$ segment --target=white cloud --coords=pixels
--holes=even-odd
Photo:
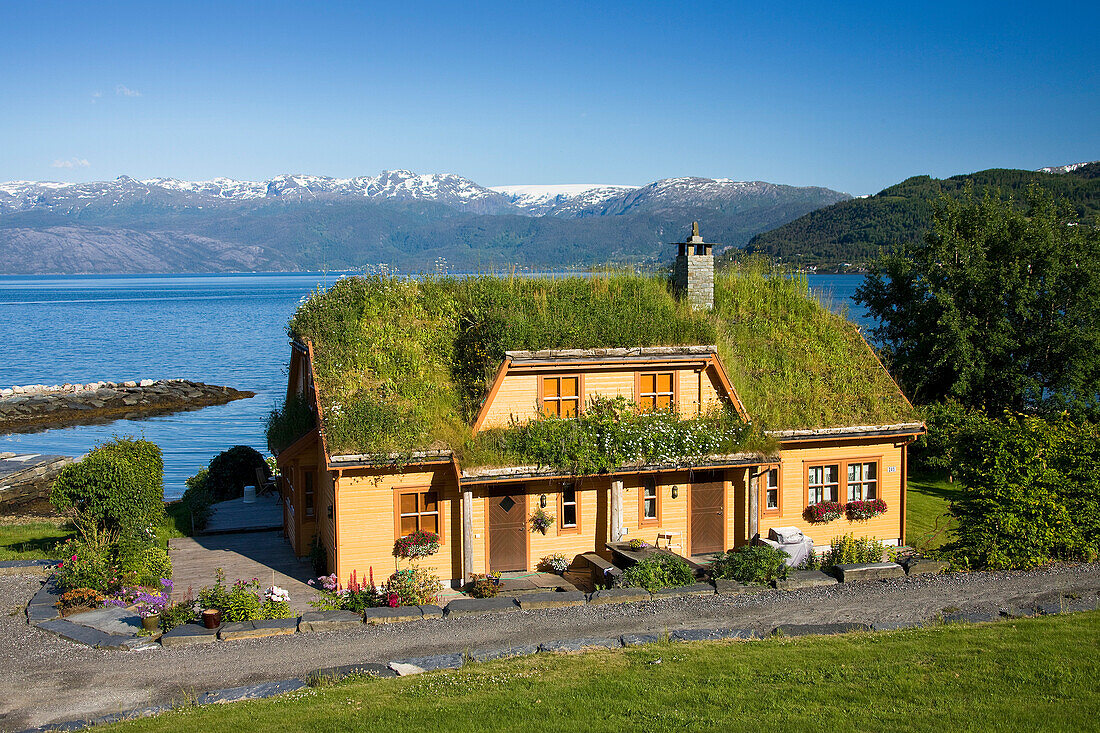
[[[77,157],[73,157],[69,159],[55,159],[51,165],[54,168],[64,168],[68,169],[89,167],[91,163],[86,159]]]
[[[94,91],[91,96],[91,103],[95,104],[99,98],[103,96],[101,91]]]
[[[135,97],[141,96],[141,94],[138,90],[131,89],[121,84],[116,86],[116,95],[120,96]]]

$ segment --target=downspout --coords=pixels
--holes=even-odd
[[[899,546],[904,546],[906,541],[906,528],[907,482],[908,461],[907,456],[909,446],[919,438],[915,436],[901,444],[901,472],[900,495],[900,529]]]

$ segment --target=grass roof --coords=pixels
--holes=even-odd
[[[470,426],[506,351],[714,344],[755,426],[767,430],[894,424],[918,419],[852,323],[825,308],[809,295],[806,278],[773,272],[756,262],[716,274],[714,310],[695,312],[671,295],[665,277],[611,272],[584,277],[529,278],[519,277],[344,277],[326,291],[316,291],[302,303],[287,327],[291,336],[314,343],[315,379],[321,398],[326,438],[331,454],[363,454],[449,448],[461,453],[470,443]]]

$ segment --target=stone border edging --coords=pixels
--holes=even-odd
[[[572,653],[595,649],[611,649],[628,648],[667,641],[671,643],[739,640],[749,642],[765,638],[895,631],[924,627],[938,622],[945,626],[957,623],[993,623],[1028,616],[1060,615],[1078,612],[1060,610],[1054,613],[1044,611],[1040,603],[1034,607],[1017,609],[995,617],[992,612],[961,611],[925,621],[908,622],[809,624],[779,624],[764,638],[751,629],[723,628],[681,629],[662,634],[628,634],[607,638],[576,638],[518,647],[498,647],[395,660],[388,663],[359,663],[319,669],[301,678],[294,678],[201,693],[193,700],[195,706],[264,699],[292,692],[327,681],[334,682],[356,675],[368,675],[386,678],[415,675],[425,672],[458,669],[470,664],[544,653]],[[48,731],[76,731],[99,725],[146,717],[171,710],[176,706],[168,704],[139,708],[89,719],[73,720],[27,729],[19,733],[44,733]]]

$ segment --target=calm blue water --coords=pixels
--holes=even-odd
[[[0,277],[0,321],[3,325],[3,353],[0,357],[0,386],[141,379],[182,378],[255,391],[257,397],[195,411],[131,421],[121,420],[104,426],[83,426],[22,435],[0,436],[0,451],[79,455],[114,435],[139,435],[160,444],[165,456],[165,495],[172,499],[183,493],[185,479],[207,464],[212,457],[231,445],[246,444],[266,453],[263,424],[265,415],[285,393],[289,347],[284,327],[300,299],[320,284],[332,283],[340,274],[299,273],[285,274],[22,277]],[[810,275],[811,289],[836,309],[848,307],[852,318],[860,323],[865,314],[849,300],[863,277],[856,275]]]

